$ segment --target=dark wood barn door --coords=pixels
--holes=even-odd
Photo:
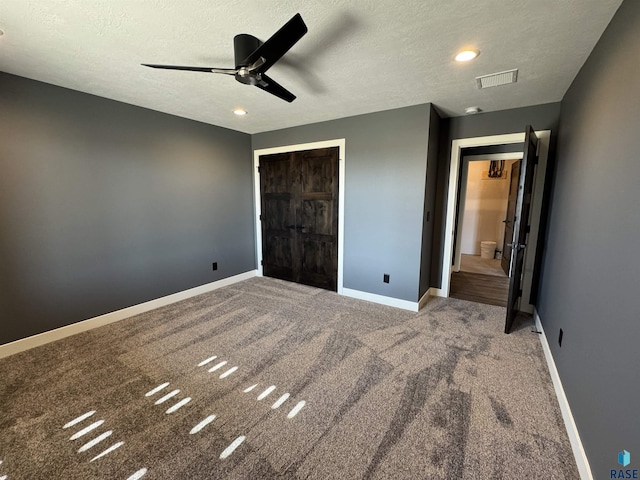
[[[338,246],[338,147],[260,156],[259,164],[261,208],[263,275],[337,291]]]

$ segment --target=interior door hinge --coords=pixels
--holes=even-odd
[[[264,261],[262,259],[260,262],[261,267],[262,266],[264,265]]]
[[[518,292],[518,297],[522,297],[523,291],[521,288]]]
[[[259,220],[262,221],[263,219],[263,217],[261,213],[259,216]]]
[[[531,229],[531,226],[529,225],[528,224],[525,228],[525,233],[530,233]]]
[[[258,166],[257,169],[258,173],[260,173],[260,166]]]

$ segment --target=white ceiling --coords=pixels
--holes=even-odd
[[[310,0],[304,2],[289,0],[0,0],[0,70],[41,81],[244,132],[254,133],[433,101],[445,116],[463,115],[465,107],[478,106],[485,112],[558,101],[559,102],[623,0]],[[268,74],[299,97],[291,104],[225,75],[148,69],[139,63],[157,63],[234,68],[233,38],[236,33],[250,33],[264,41],[299,11],[310,30]],[[478,91],[474,77],[518,67],[518,83]],[[455,52],[465,46],[477,47],[483,53],[473,62],[461,65],[451,60]],[[230,113],[237,105],[246,108],[250,114],[241,118]]]

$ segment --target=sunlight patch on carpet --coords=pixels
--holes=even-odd
[[[244,436],[240,436],[233,441],[220,455],[220,459],[224,459],[229,457],[244,441],[247,438]]]
[[[272,385],[262,392],[257,398],[258,401],[262,400],[268,396],[270,394],[276,389],[276,386]]]
[[[216,415],[210,415],[203,420],[194,427],[193,428],[190,432],[190,434],[195,434],[199,432],[216,418]]]
[[[90,411],[72,420],[63,426],[63,430],[71,427],[77,424],[90,417],[96,413],[96,411]]]
[[[166,412],[166,414],[170,414],[175,412],[185,405],[191,401],[191,397],[186,397],[173,406],[169,408]]]
[[[147,470],[148,469],[144,468],[140,470],[139,470],[129,477],[128,478],[127,480],[138,480],[144,476],[147,472]]]
[[[121,441],[113,445],[107,449],[90,460],[90,463],[95,461],[105,456],[119,448],[125,443]]]
[[[180,389],[176,389],[162,397],[155,402],[155,405],[159,405],[165,402],[180,393]]]
[[[287,416],[287,418],[291,419],[295,417],[302,409],[306,405],[306,401],[302,400],[304,401],[301,401],[291,410]]]
[[[229,376],[235,372],[239,367],[237,366],[235,366],[233,367],[222,374],[221,374],[219,378],[222,379],[223,379]]]
[[[276,409],[280,407],[290,396],[290,394],[288,393],[286,393],[280,397],[272,406],[271,408],[274,409]]]
[[[70,437],[70,440],[75,440],[83,436],[102,425],[104,422],[104,420],[100,420],[96,422],[95,422],[76,433]]]
[[[154,395],[168,386],[169,386],[169,382],[166,382],[160,385],[159,385],[150,391],[145,394],[146,397],[149,397]]]
[[[200,362],[197,366],[200,367],[204,366],[216,359],[217,357],[218,356],[214,355]]]
[[[112,435],[113,432],[110,430],[106,432],[105,432],[99,436],[82,446],[78,451],[79,454],[88,450],[99,443],[107,438]]]
[[[210,373],[215,371],[221,368],[227,364],[229,362],[225,361],[222,361],[214,366],[208,370]]]

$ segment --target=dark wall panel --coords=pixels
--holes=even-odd
[[[9,75],[0,73],[0,280],[0,343],[4,343],[254,269],[254,246],[250,136],[236,132]],[[219,271],[212,272],[211,261],[218,261]]]
[[[640,258],[635,251],[640,243],[640,93],[638,86],[640,71],[637,54],[640,49],[640,1],[625,0],[563,99],[556,171],[538,309],[551,349],[595,478],[610,478],[610,470],[618,468],[616,453],[624,449],[632,453],[630,469],[639,468],[637,459],[640,452],[640,417],[637,412],[640,395],[640,317],[637,298],[640,281]],[[562,347],[557,344],[560,328],[564,331]]]
[[[439,152],[439,140],[442,120],[433,105],[430,111],[430,117],[428,141],[427,169],[425,187],[423,219],[422,245],[420,275],[419,298],[423,296],[431,286],[430,278],[433,258],[432,257],[434,225],[434,219],[437,185],[438,156]]]

